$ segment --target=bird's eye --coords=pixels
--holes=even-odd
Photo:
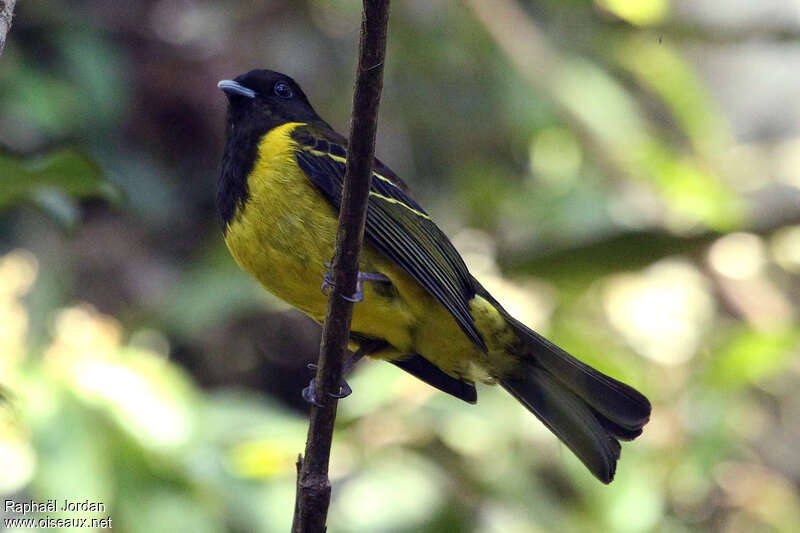
[[[277,82],[274,86],[274,93],[281,98],[288,99],[292,98],[293,93],[290,87],[284,82]]]

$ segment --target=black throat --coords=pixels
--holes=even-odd
[[[269,128],[252,128],[246,122],[238,123],[229,119],[226,144],[222,160],[222,168],[218,179],[216,201],[223,232],[224,234],[233,220],[237,207],[244,205],[249,197],[248,177],[254,167],[258,153],[258,143],[261,137],[267,132]]]

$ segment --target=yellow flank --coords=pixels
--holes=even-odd
[[[287,123],[272,129],[259,142],[257,159],[248,179],[249,196],[244,205],[239,207],[226,232],[225,241],[237,263],[256,278],[270,292],[320,322],[324,319],[328,298],[320,290],[327,263],[332,260],[337,228],[338,214],[299,167],[294,156],[298,146],[289,134],[302,123]],[[452,376],[490,382],[506,373],[516,362],[508,347],[516,341],[516,336],[493,306],[481,297],[473,298],[470,309],[489,349],[485,355],[470,341],[447,310],[406,272],[366,243],[360,258],[361,272],[380,272],[389,278],[393,284],[370,282],[363,283],[364,300],[354,306],[352,331],[387,340],[393,347],[373,356],[392,360],[418,353]]]

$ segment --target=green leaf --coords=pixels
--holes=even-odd
[[[21,203],[29,202],[46,206],[52,204],[53,192],[63,194],[73,199],[92,197],[101,197],[113,202],[118,202],[120,198],[119,190],[106,179],[99,167],[86,156],[71,148],[57,149],[47,154],[24,160],[6,153],[0,153],[0,173],[3,177],[0,183],[0,211]],[[62,213],[67,212],[61,205],[58,210]]]

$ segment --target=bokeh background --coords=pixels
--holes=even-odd
[[[655,407],[643,437],[625,446],[615,482],[604,487],[524,409],[501,391],[481,386],[476,407],[434,391],[386,363],[366,362],[350,379],[355,393],[341,404],[332,460],[331,532],[665,532],[800,532],[800,323],[800,2],[789,0],[542,0],[409,0],[393,2],[377,153],[404,178],[455,243],[478,278],[518,317],[583,359],[647,393]],[[17,500],[59,498],[105,502],[116,532],[288,532],[293,506],[296,458],[305,441],[307,410],[298,393],[312,375],[305,365],[316,357],[320,328],[268,295],[234,265],[223,244],[213,203],[226,106],[215,82],[261,66],[287,72],[301,83],[322,116],[344,133],[348,128],[361,3],[354,0],[273,1],[147,0],[132,2],[21,0],[0,67],[0,377],[5,401],[0,409],[0,494]]]

